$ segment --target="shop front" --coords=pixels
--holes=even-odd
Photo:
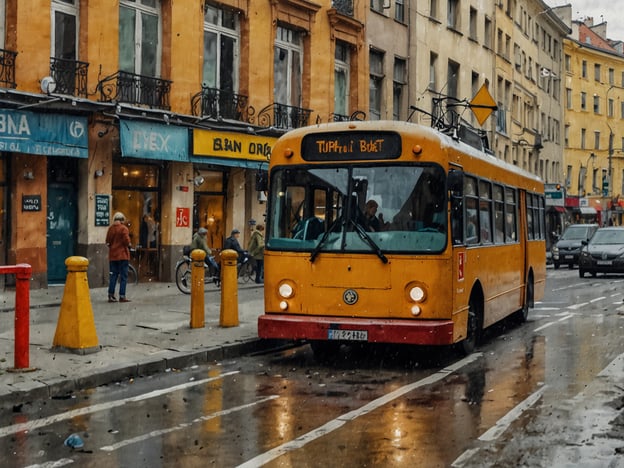
[[[43,287],[50,283],[63,283],[66,277],[65,258],[76,254],[76,234],[79,230],[77,211],[79,195],[78,185],[80,161],[88,159],[88,123],[86,117],[59,113],[46,113],[8,109],[1,109],[0,114],[0,149],[3,153],[1,175],[1,202],[0,233],[2,244],[0,256],[4,264],[27,263],[32,266],[33,275],[32,288]]]

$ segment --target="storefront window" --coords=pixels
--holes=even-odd
[[[197,171],[201,184],[196,184],[195,191],[195,197],[193,211],[193,230],[194,232],[201,227],[205,227],[208,231],[207,237],[208,245],[212,248],[217,249],[221,249],[223,244],[225,234],[224,229],[225,224],[224,215],[225,193],[224,173],[219,171]]]
[[[135,256],[132,261],[137,264],[140,278],[155,275],[157,270],[160,227],[160,208],[159,185],[160,167],[153,165],[125,164],[115,164],[113,171],[112,209],[111,216],[116,212],[121,211],[126,217]]]

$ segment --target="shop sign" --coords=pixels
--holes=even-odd
[[[83,117],[59,114],[40,114],[34,112],[0,109],[0,151],[13,152],[50,156],[68,156],[82,158],[88,158],[87,118]]]
[[[95,194],[95,226],[108,226],[110,223],[110,199],[109,195],[101,195]]]
[[[272,146],[277,139],[272,137],[267,137],[242,133],[226,132],[210,130],[193,129],[193,156],[207,156],[254,161],[265,163],[269,161]]]
[[[136,121],[120,120],[120,141],[122,156],[149,159],[187,162],[189,159],[188,148],[189,144],[188,129],[183,127]]]
[[[190,209],[187,207],[176,207],[176,227],[190,227]]]
[[[41,195],[22,195],[22,212],[36,212],[41,211]]]

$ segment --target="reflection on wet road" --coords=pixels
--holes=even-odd
[[[502,322],[488,331],[479,352],[465,358],[452,350],[391,346],[343,347],[337,360],[324,366],[315,362],[308,346],[155,376],[139,378],[82,392],[69,399],[37,401],[0,414],[0,465],[7,466],[149,467],[262,466],[273,467],[362,466],[428,467],[477,466],[485,455],[496,458],[497,451],[523,436],[538,415],[547,415],[561,401],[571,399],[588,386],[600,371],[624,351],[621,341],[623,323],[621,278],[580,282],[564,269],[549,275],[549,293],[530,315],[529,323],[520,326],[512,321]],[[81,450],[71,450],[62,443],[70,434],[78,434],[85,443]]]

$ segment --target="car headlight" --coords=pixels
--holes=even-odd
[[[559,250],[557,246],[553,246],[552,249],[552,253],[554,254],[558,254],[559,252]]]

